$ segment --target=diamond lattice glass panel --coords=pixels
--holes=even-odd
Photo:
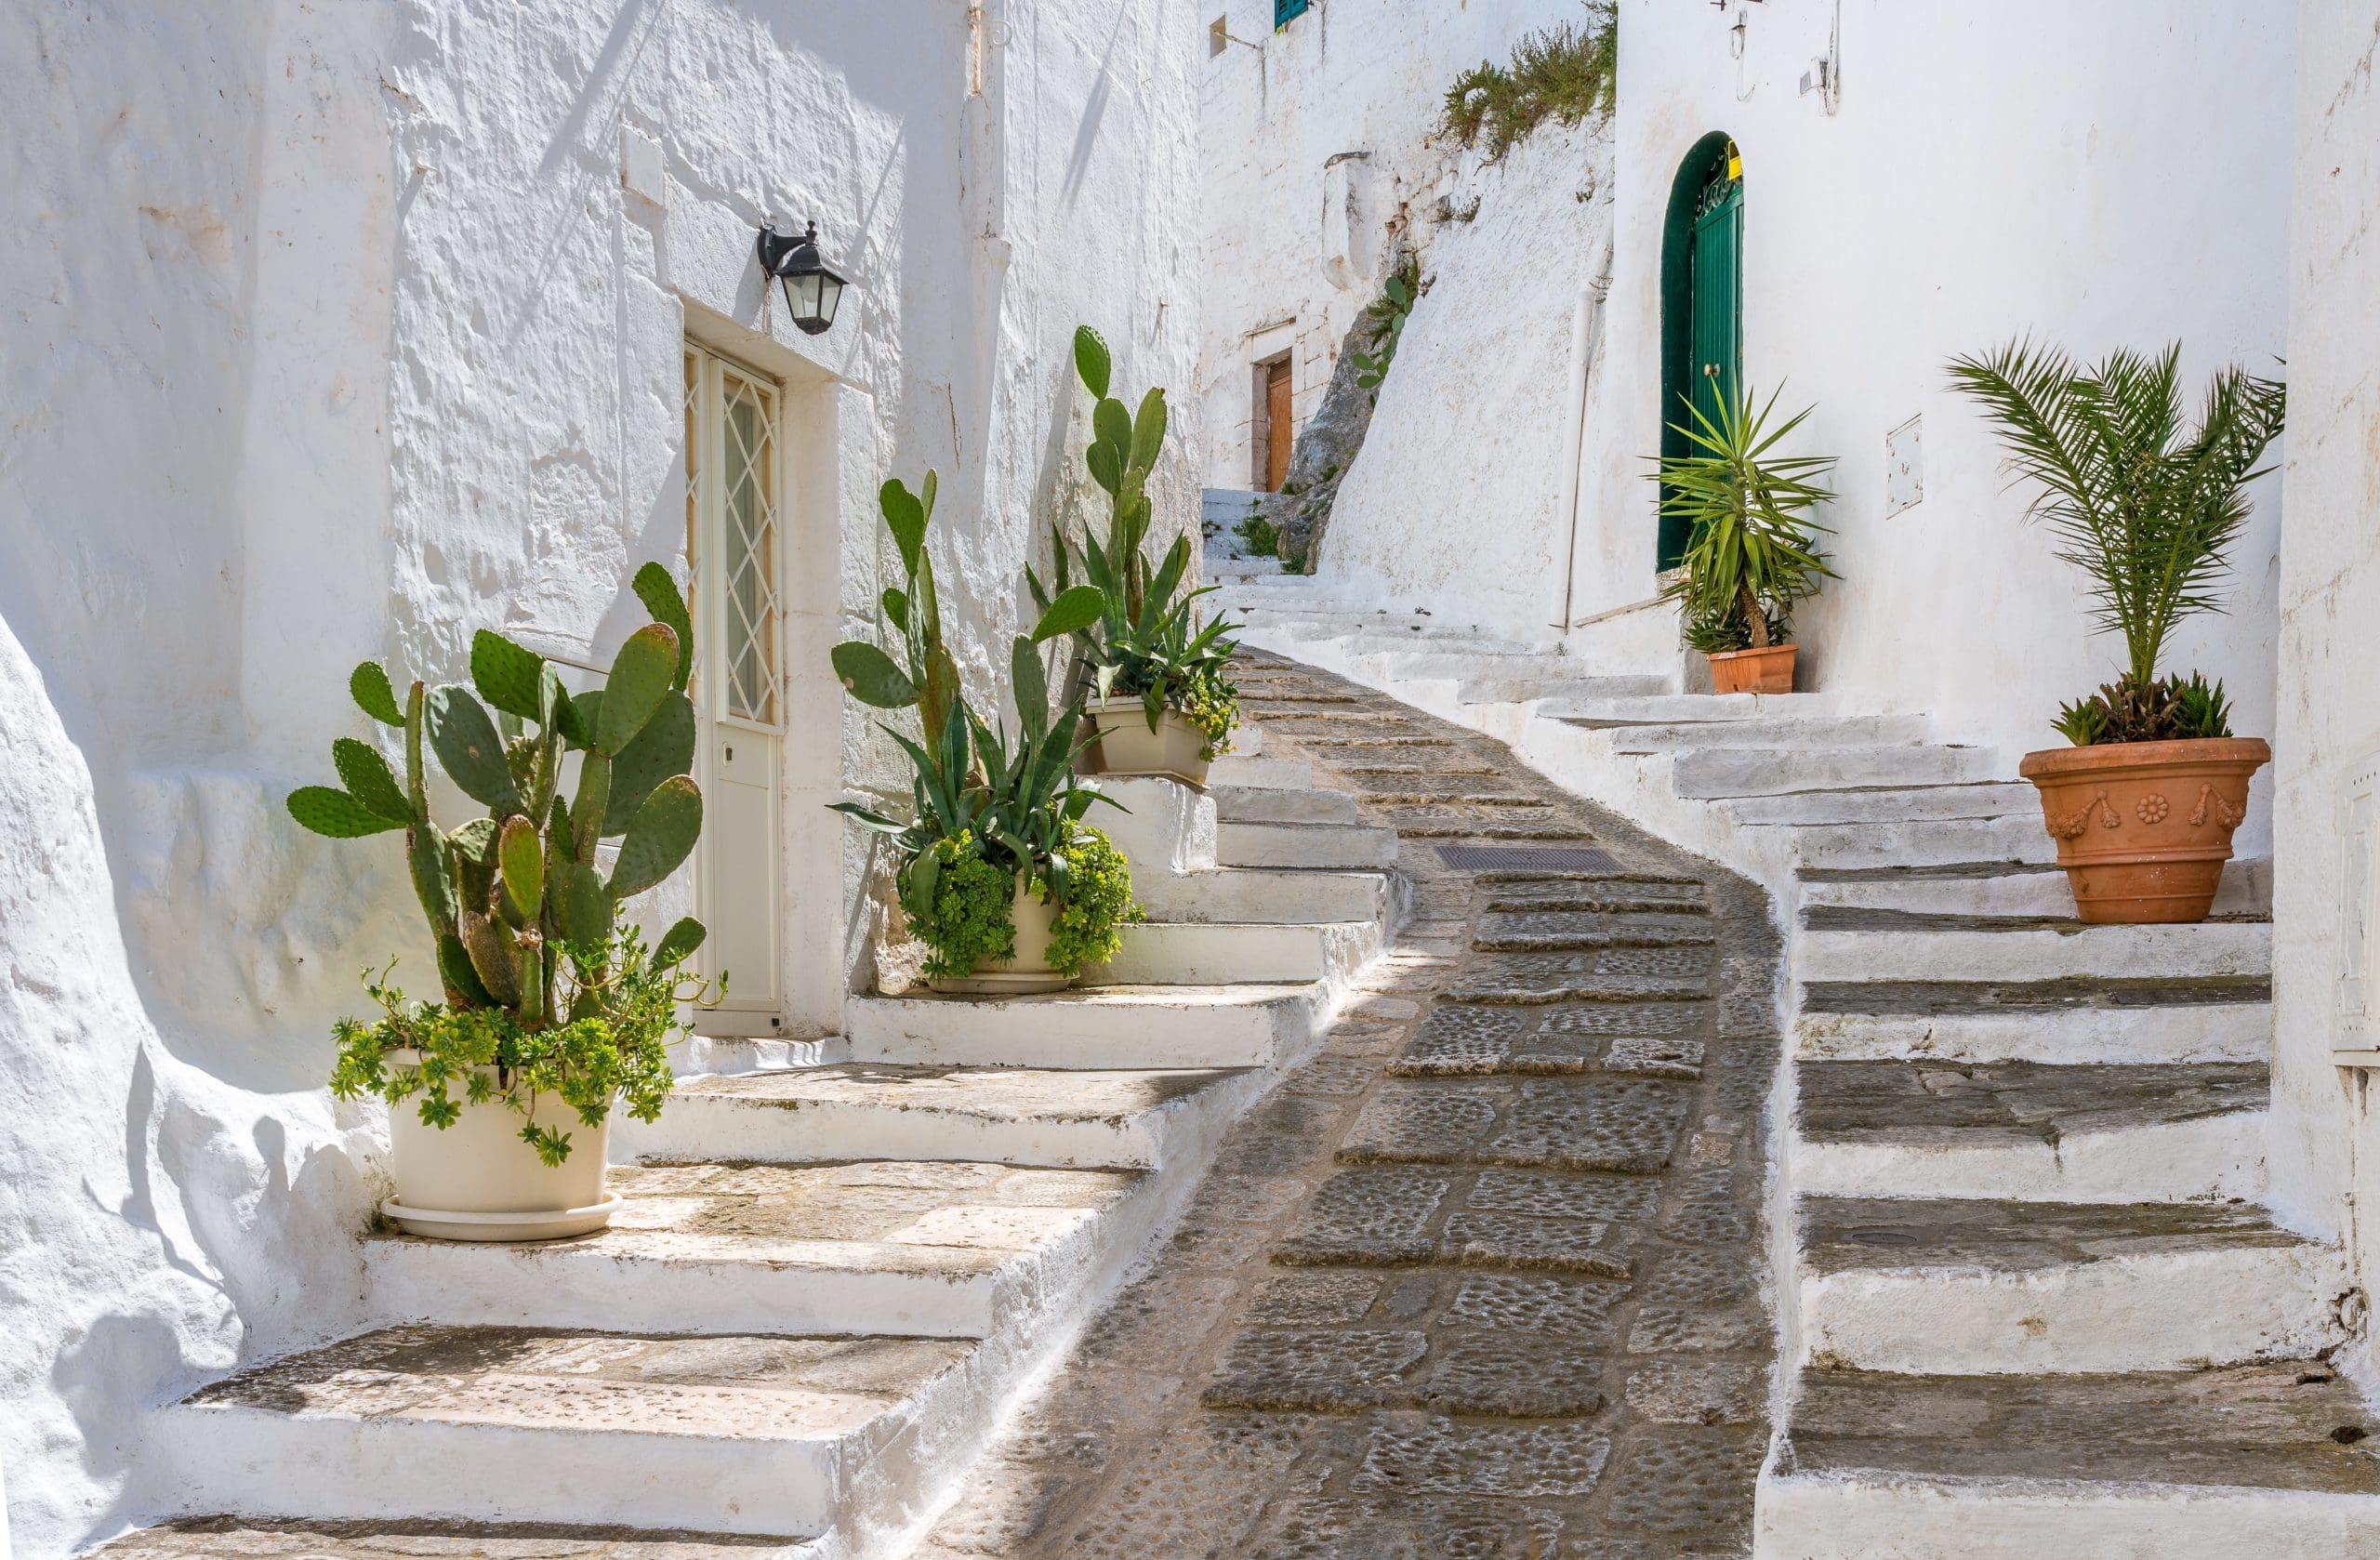
[[[721,370],[721,468],[727,712],[760,723],[775,724],[777,672],[775,573],[776,505],[773,397],[765,389],[731,371]]]
[[[700,483],[706,474],[706,463],[700,459],[699,409],[703,373],[703,358],[690,349],[683,353],[684,390],[684,434],[683,448],[687,557],[700,557]],[[698,580],[688,580],[689,608],[699,614],[695,602]]]

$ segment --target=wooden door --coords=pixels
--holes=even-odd
[[[1289,360],[1286,357],[1265,366],[1266,440],[1265,478],[1263,485],[1265,491],[1277,491],[1288,477],[1294,431],[1291,406],[1291,372]]]

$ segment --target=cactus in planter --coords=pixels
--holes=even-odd
[[[655,618],[623,643],[603,687],[572,696],[550,663],[498,634],[483,629],[473,637],[470,685],[413,683],[401,707],[387,671],[369,660],[354,669],[349,690],[368,716],[404,732],[403,783],[377,749],[353,737],[336,740],[332,758],[342,785],[301,787],[286,800],[291,816],[312,832],[339,839],[403,830],[409,873],[437,949],[439,970],[449,1011],[496,1010],[531,1033],[597,1012],[602,986],[579,981],[568,1011],[557,1011],[564,944],[599,951],[610,945],[620,902],[666,879],[690,854],[702,825],[702,798],[690,774],[695,739],[694,711],[686,693],[693,641],[686,605],[666,570],[649,562],[635,577],[635,590]],[[449,831],[434,820],[428,800],[428,760],[432,755],[456,786],[488,813]],[[700,946],[705,929],[690,917],[672,926],[652,956],[654,969],[673,968]],[[620,840],[610,874],[598,866],[599,841]],[[566,800],[563,759],[582,755]]]
[[[1093,480],[1112,496],[1113,517],[1106,550],[1118,565],[1117,586],[1126,617],[1138,619],[1149,582],[1149,569],[1142,549],[1152,514],[1144,486],[1161,450],[1169,416],[1162,388],[1149,389],[1135,414],[1109,394],[1112,368],[1111,351],[1098,332],[1087,324],[1078,326],[1073,344],[1078,375],[1095,399],[1092,441],[1085,455]]]

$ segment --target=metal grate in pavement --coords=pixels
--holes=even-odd
[[[1620,865],[1607,852],[1595,848],[1544,846],[1491,846],[1459,844],[1435,847],[1440,861],[1449,868],[1461,871],[1512,873],[1615,872]]]

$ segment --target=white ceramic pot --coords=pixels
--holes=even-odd
[[[454,1125],[442,1130],[420,1120],[417,1096],[394,1104],[390,1111],[395,1195],[381,1210],[408,1234],[454,1240],[512,1242],[553,1239],[588,1234],[603,1228],[623,1199],[604,1190],[610,1121],[588,1129],[558,1098],[541,1101],[540,1121],[569,1132],[572,1152],[560,1167],[548,1167],[519,1133],[526,1119],[498,1100],[475,1104],[459,1099],[459,1085],[449,1085],[461,1111]],[[400,1051],[390,1057],[390,1065],[413,1064],[412,1053]]]
[[[1059,906],[1040,902],[1020,877],[1012,902],[1012,918],[1015,932],[1014,951],[1011,958],[980,964],[971,976],[930,979],[928,985],[938,994],[972,996],[1018,996],[1057,991],[1072,984],[1073,978],[1051,966],[1047,955]]]
[[[1085,707],[1100,736],[1089,754],[1097,773],[1119,776],[1165,776],[1197,787],[1204,787],[1210,760],[1201,756],[1208,740],[1181,712],[1169,708],[1162,710],[1156,732],[1150,731],[1144,704],[1134,696],[1089,701]]]

